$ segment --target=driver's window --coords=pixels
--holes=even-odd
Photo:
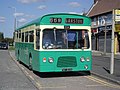
[[[53,30],[45,29],[43,32],[43,39],[42,43],[43,49],[44,49],[53,48],[51,47],[55,44],[54,37],[54,31]]]

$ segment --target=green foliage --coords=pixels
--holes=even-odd
[[[15,47],[13,46],[9,46],[9,50],[15,50]]]
[[[0,34],[0,42],[4,41],[4,35],[1,31]]]
[[[4,33],[2,32],[0,32],[0,42],[6,42],[12,45],[13,45],[14,40],[12,39],[14,38],[4,38]]]
[[[13,38],[5,38],[4,41],[5,42],[13,43],[14,42]]]

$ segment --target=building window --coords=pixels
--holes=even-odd
[[[93,27],[97,25],[97,18],[95,16],[92,20],[92,25]]]
[[[107,24],[112,25],[112,14],[107,14]]]
[[[102,16],[99,16],[98,19],[98,26],[102,26]]]

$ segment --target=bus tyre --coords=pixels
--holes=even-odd
[[[30,56],[29,63],[29,70],[32,70],[32,58]]]
[[[91,75],[91,72],[89,71],[85,71],[83,72],[87,75]]]

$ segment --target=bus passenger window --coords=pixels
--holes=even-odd
[[[18,38],[18,30],[17,32],[17,40]]]
[[[24,33],[22,33],[22,42],[24,42]]]
[[[19,31],[19,38],[21,38],[21,31]]]
[[[17,31],[15,31],[14,34],[14,39],[16,43],[17,41]]]
[[[31,31],[29,33],[29,42],[34,42],[34,33],[35,32]]]
[[[21,42],[21,31],[19,31],[19,42]]]
[[[28,42],[28,32],[26,32],[25,35],[25,42]]]
[[[36,30],[36,49],[40,49],[40,30]]]

